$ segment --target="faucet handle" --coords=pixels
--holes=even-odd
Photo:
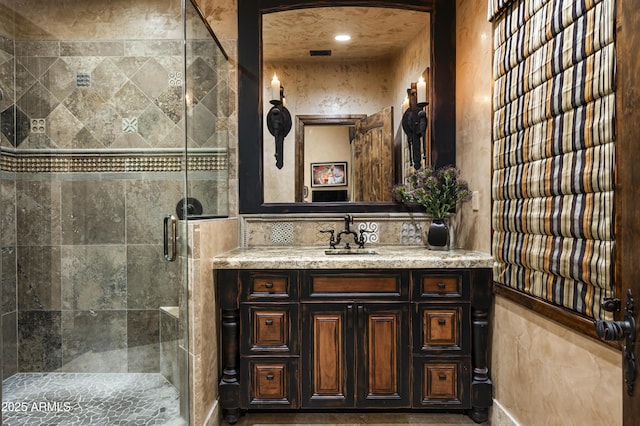
[[[357,241],[358,247],[360,248],[364,248],[364,245],[366,241],[364,234],[374,232],[367,229],[361,228],[359,231],[360,235]]]

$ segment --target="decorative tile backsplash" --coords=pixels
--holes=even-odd
[[[300,214],[279,216],[265,215],[242,215],[242,236],[241,240],[244,247],[272,246],[276,245],[329,247],[330,234],[322,231],[333,230],[335,235],[344,229],[344,220],[339,214],[329,215]],[[359,235],[360,229],[369,230],[364,234],[365,240],[365,246],[378,245],[423,245],[421,229],[425,229],[428,219],[424,214],[354,214],[354,224],[351,228]],[[343,236],[340,246],[347,242],[353,247],[353,236]]]

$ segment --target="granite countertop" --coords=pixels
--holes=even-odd
[[[374,250],[377,254],[325,255],[326,247],[265,247],[239,248],[213,257],[213,269],[372,269],[447,268],[491,268],[493,264],[493,258],[489,253],[464,250],[434,251],[421,246],[370,246],[366,248]]]

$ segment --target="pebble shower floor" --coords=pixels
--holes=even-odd
[[[86,425],[158,425],[179,426],[188,424],[180,416],[180,400],[178,391],[161,374],[135,373],[109,374],[72,373],[20,373],[3,380],[2,403],[3,426]]]

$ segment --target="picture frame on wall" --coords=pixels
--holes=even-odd
[[[347,174],[347,162],[323,162],[319,163],[311,163],[311,187],[317,187],[344,186],[348,185]]]

